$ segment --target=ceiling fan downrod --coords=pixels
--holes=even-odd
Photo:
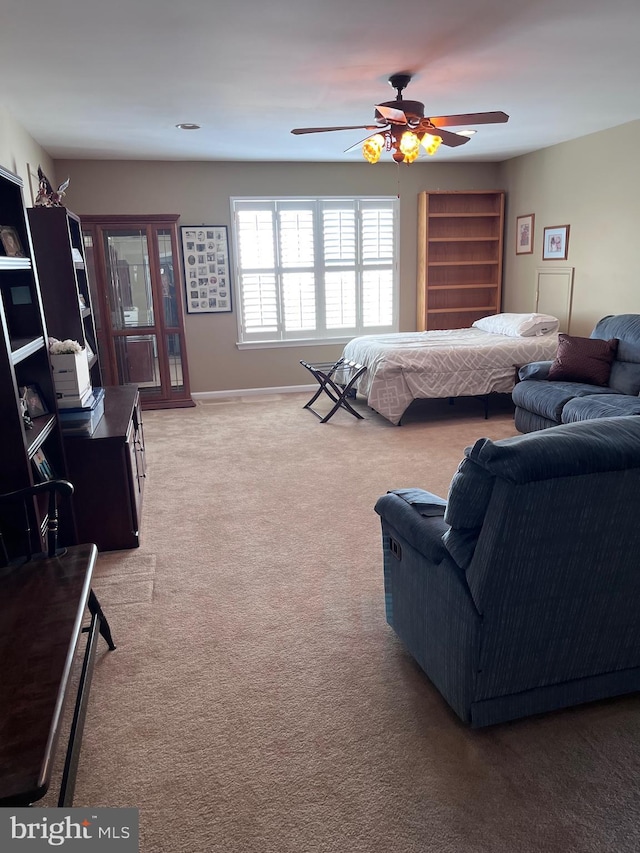
[[[390,77],[388,81],[392,88],[396,89],[397,94],[396,97],[397,102],[402,100],[402,92],[408,85],[413,76],[402,72],[401,74],[395,74]]]

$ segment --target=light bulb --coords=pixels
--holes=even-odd
[[[362,148],[362,152],[365,159],[370,163],[374,164],[378,161],[385,143],[384,137],[380,134],[375,134],[364,141]]]
[[[399,149],[404,156],[404,161],[408,163],[413,162],[417,157],[419,153],[420,140],[416,134],[410,131],[404,131],[400,140]]]
[[[428,133],[425,133],[422,139],[422,144],[427,154],[432,155],[436,152],[442,141],[441,137],[432,135]]]

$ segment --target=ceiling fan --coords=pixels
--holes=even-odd
[[[329,127],[296,128],[291,131],[295,135],[343,130],[361,129],[375,132],[363,141],[363,155],[369,162],[376,163],[382,150],[393,151],[393,159],[397,162],[412,162],[417,158],[421,144],[432,155],[441,143],[450,147],[455,147],[468,143],[469,136],[443,129],[449,127],[466,127],[470,125],[508,122],[509,117],[505,112],[497,111],[440,116],[425,116],[423,102],[402,99],[402,93],[411,80],[412,75],[405,73],[391,75],[388,82],[397,91],[396,100],[375,105],[375,124]]]

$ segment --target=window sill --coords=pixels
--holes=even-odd
[[[264,341],[242,342],[236,342],[236,347],[240,350],[292,347],[300,347],[328,345],[344,345],[353,339],[354,335],[349,336],[332,338],[308,339],[303,339],[280,341]]]

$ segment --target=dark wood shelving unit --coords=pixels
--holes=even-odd
[[[63,441],[57,412],[56,397],[47,347],[48,334],[41,296],[28,217],[24,203],[23,182],[19,177],[0,166],[0,222],[2,226],[14,228],[20,240],[23,257],[8,257],[0,244],[0,443],[2,447],[2,464],[0,468],[0,494],[32,486],[40,480],[32,459],[41,449],[57,476],[67,476]],[[23,386],[37,384],[42,399],[49,413],[35,419],[31,429],[25,428],[19,390]],[[35,552],[43,549],[42,532],[46,529],[47,517],[46,502],[33,499],[32,546]],[[60,542],[68,545],[75,541],[76,532],[70,508],[61,507]]]
[[[28,210],[28,214],[38,271],[43,304],[49,334],[61,340],[70,339],[78,341],[83,347],[89,346],[91,354],[89,361],[91,382],[94,387],[103,385],[98,350],[91,296],[86,267],[81,223],[79,217],[64,207],[36,207]]]

